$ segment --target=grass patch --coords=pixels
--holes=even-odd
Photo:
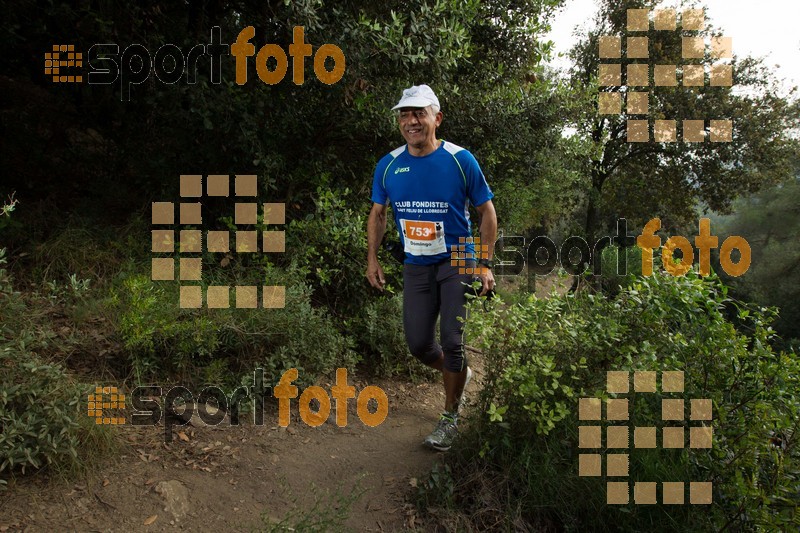
[[[283,479],[284,488],[289,495],[293,508],[280,519],[272,518],[266,510],[261,516],[261,524],[254,530],[263,533],[283,533],[287,532],[322,533],[332,531],[338,532],[349,531],[345,524],[350,515],[352,505],[362,497],[366,490],[360,486],[360,479],[352,490],[346,491],[340,488],[332,492],[328,489],[323,492],[313,483],[309,490],[313,503],[308,507],[295,496]]]

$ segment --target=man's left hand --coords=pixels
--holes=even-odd
[[[484,273],[477,275],[481,279],[482,285],[482,289],[479,296],[483,296],[487,294],[490,290],[494,290],[496,285],[494,277],[491,269],[486,268],[482,268]]]

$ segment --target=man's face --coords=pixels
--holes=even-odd
[[[417,108],[405,107],[400,109],[398,116],[399,125],[401,133],[408,144],[412,146],[421,148],[427,145],[435,144],[436,134],[436,128],[441,124],[442,118],[442,113],[440,112],[434,114],[433,109],[429,106],[425,108]]]

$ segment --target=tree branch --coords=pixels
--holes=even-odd
[[[664,153],[664,150],[660,148],[644,148],[646,149],[633,150],[629,152],[623,156],[607,169],[607,174],[609,174],[621,164],[625,161],[633,157],[645,154],[658,153]]]

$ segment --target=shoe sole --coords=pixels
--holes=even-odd
[[[428,448],[433,450],[443,452],[451,450],[451,446],[446,446],[446,447],[432,443],[433,442],[424,441],[424,446],[428,447]]]

